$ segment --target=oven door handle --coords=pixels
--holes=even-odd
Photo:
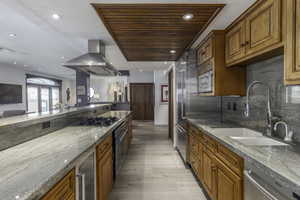
[[[259,190],[267,197],[269,198],[267,199],[274,200],[280,200],[277,198],[273,195],[266,189],[255,180],[251,175],[252,171],[250,170],[245,170],[244,173],[245,177]]]

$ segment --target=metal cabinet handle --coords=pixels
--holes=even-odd
[[[255,180],[251,175],[252,171],[251,173],[251,170],[246,171],[245,169],[244,174],[249,181],[254,184],[255,188],[256,186],[257,188],[258,189],[266,196],[271,200],[280,200],[277,198],[268,191]]]
[[[81,188],[82,192],[81,197],[82,195],[82,200],[86,200],[85,197],[86,197],[85,192],[86,192],[85,189],[85,174],[77,174],[77,177],[80,178],[81,178]]]

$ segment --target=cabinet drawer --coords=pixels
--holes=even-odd
[[[109,136],[96,147],[97,157],[97,159],[101,159],[102,155],[111,148],[112,148],[112,137],[111,135]]]
[[[239,156],[221,144],[218,144],[217,147],[217,152],[216,154],[219,159],[223,162],[233,171],[240,176],[242,176],[243,168],[243,159]]]
[[[68,174],[55,186],[41,199],[43,200],[75,200],[75,169],[74,169]]]
[[[215,153],[217,149],[217,145],[216,141],[209,137],[210,136],[203,135],[203,140],[202,140],[204,145],[212,152]]]

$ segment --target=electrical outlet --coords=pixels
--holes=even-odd
[[[227,110],[231,110],[231,102],[227,102]]]
[[[236,111],[237,109],[237,103],[235,102],[233,102],[233,111]]]

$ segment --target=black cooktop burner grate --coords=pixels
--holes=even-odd
[[[113,124],[114,123],[120,119],[116,117],[96,117],[94,118],[89,118],[84,120],[80,122],[80,125],[89,126],[109,126]]]

